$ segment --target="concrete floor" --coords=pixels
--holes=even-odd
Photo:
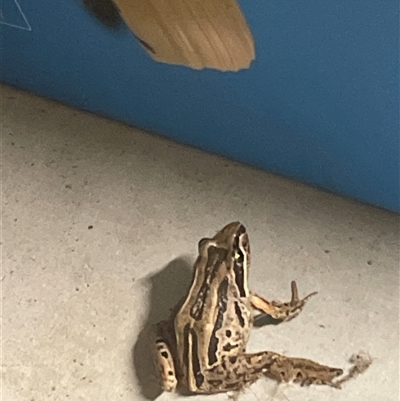
[[[372,355],[373,363],[367,372],[346,384],[342,390],[319,386],[301,388],[295,385],[276,386],[267,380],[260,380],[241,396],[240,400],[341,401],[393,401],[399,399],[399,215],[317,190],[304,185],[172,142],[161,137],[2,86],[3,189],[2,346],[3,401],[28,400],[172,400],[178,396],[159,392],[149,354],[151,325],[169,314],[169,310],[183,295],[190,281],[190,266],[196,255],[198,239],[212,235],[229,221],[240,220],[247,226],[252,246],[251,289],[268,298],[286,300],[290,297],[290,280],[297,280],[301,296],[316,290],[320,293],[310,301],[302,314],[290,323],[254,329],[248,349],[252,351],[269,349],[289,355],[306,357],[334,366],[347,368],[350,354],[362,350]],[[227,395],[197,396],[194,400],[228,400]]]

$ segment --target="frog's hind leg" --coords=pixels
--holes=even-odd
[[[295,281],[291,281],[291,300],[288,302],[273,301],[269,301],[256,294],[250,294],[250,300],[252,307],[261,312],[268,315],[277,320],[284,321],[288,321],[294,318],[301,312],[309,298],[317,294],[317,292],[310,293],[305,297],[303,299],[299,299],[297,286]]]
[[[160,384],[164,391],[172,392],[176,389],[178,382],[173,360],[172,353],[174,349],[171,334],[171,322],[167,321],[162,321],[156,325],[155,329],[156,335],[154,353],[154,364],[157,371]]]
[[[287,357],[271,351],[264,351],[259,353],[249,354],[243,354],[236,356],[227,357],[218,365],[210,369],[207,373],[210,377],[218,377],[220,380],[206,380],[209,387],[208,391],[213,392],[240,391],[249,386],[263,376],[270,378],[278,382],[293,382],[302,385],[320,384],[340,388],[340,384],[333,381],[343,374],[343,370],[339,368],[335,368],[323,365],[308,359]]]
[[[333,387],[340,388],[340,385],[334,380],[343,375],[343,369],[331,367],[308,359],[302,358],[287,357],[282,355],[275,355],[272,362],[267,362],[267,365],[263,371],[264,375],[279,382],[292,382],[300,384],[302,386],[315,384],[318,385],[327,385]],[[263,360],[265,357],[262,352],[260,356],[256,354],[256,358]],[[250,360],[254,358],[253,355]]]

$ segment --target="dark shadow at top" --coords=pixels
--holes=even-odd
[[[112,0],[80,0],[80,1],[89,13],[97,19],[100,23],[108,28],[117,29],[122,23],[122,19],[119,13],[118,9]]]

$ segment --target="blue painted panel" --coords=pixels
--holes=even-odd
[[[240,0],[256,41],[257,57],[250,69],[237,73],[223,73],[211,70],[198,71],[156,63],[147,56],[125,26],[117,30],[110,30],[100,24],[76,1],[53,2],[20,0],[3,0],[0,18],[2,53],[2,81],[85,109],[155,131],[182,142],[214,152],[336,192],[400,212],[399,71],[399,1],[387,0],[384,7],[377,0],[327,1]],[[26,18],[15,12],[19,22],[32,27],[31,31],[3,24],[10,10],[19,10]]]

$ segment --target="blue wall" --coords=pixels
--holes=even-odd
[[[171,138],[333,191],[400,212],[399,173],[400,167],[399,120],[399,2],[390,0],[382,3],[375,0],[329,1],[240,0],[241,5],[255,38],[257,57],[250,69],[236,73],[223,73],[212,70],[199,71],[156,63],[150,59],[124,25],[119,30],[109,30],[88,13],[77,1],[50,2],[41,0],[3,0],[1,21],[2,61],[2,81],[6,83],[98,113],[161,133]],[[31,31],[3,24],[11,21],[13,25],[31,27]],[[17,3],[29,23],[23,21]]]

